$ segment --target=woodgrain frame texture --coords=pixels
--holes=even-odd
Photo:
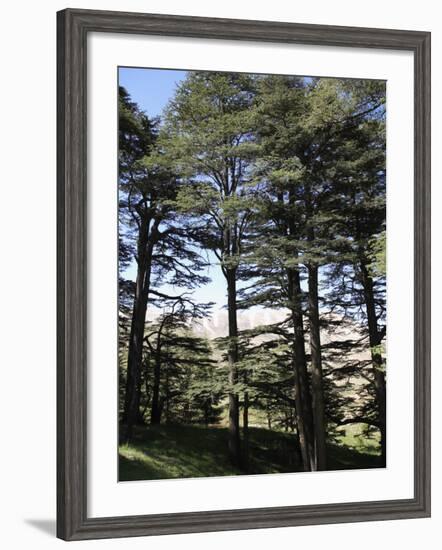
[[[58,310],[57,357],[58,366],[57,399],[57,536],[65,540],[73,540],[198,532],[426,517],[430,516],[430,33],[424,32],[192,17],[68,9],[57,13],[57,35],[58,57],[57,74],[58,96],[57,121],[58,238],[57,287]],[[415,409],[414,442],[414,498],[397,500],[182,513],[92,518],[87,518],[87,424],[86,420],[87,386],[87,147],[87,36],[89,32],[104,32],[305,44],[412,51],[414,55],[415,172],[414,177],[415,203],[414,282],[414,350]]]

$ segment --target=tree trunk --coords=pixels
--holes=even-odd
[[[272,428],[272,420],[271,413],[269,407],[267,407],[267,421],[268,429],[271,430]]]
[[[142,358],[144,331],[148,297],[150,285],[151,261],[151,254],[146,250],[147,246],[147,239],[140,238],[138,249],[138,261],[136,285],[133,307],[131,326],[128,351],[127,375],[123,421],[126,422],[126,437],[128,441],[132,438],[133,426],[140,420],[140,398],[142,363]],[[139,233],[147,230],[142,228]]]
[[[151,415],[151,425],[159,424],[161,419],[161,411],[162,407],[160,407],[160,389],[161,367],[161,349],[159,346],[156,351],[156,355],[154,365],[154,370],[152,398]]]
[[[204,424],[207,429],[209,427],[210,409],[210,404],[207,402],[205,402],[203,407],[204,415]]]
[[[368,271],[366,262],[362,259],[360,266],[362,277],[362,283],[366,307],[369,336],[369,341],[371,352],[374,381],[377,402],[381,440],[381,455],[384,466],[386,463],[386,439],[387,435],[386,418],[386,383],[382,357],[379,347],[381,343],[381,336],[378,327],[374,295],[373,281]]]
[[[294,331],[294,339],[292,353],[292,357],[294,376],[294,388],[297,426],[304,471],[311,471],[316,469],[316,464],[314,450],[313,423],[312,414],[311,398],[309,386],[305,350],[302,306],[299,270],[295,269],[288,269],[288,287],[291,306],[292,319]]]
[[[294,332],[294,339],[292,353],[292,358],[294,377],[294,388],[297,428],[304,471],[311,471],[316,469],[311,396],[309,383],[305,350],[305,343],[303,319],[302,294],[299,267],[287,269],[288,293]],[[294,217],[290,217],[287,226],[289,236],[298,238]],[[296,198],[292,189],[289,193],[289,204],[293,206]],[[284,198],[280,195],[279,199],[284,203]],[[296,260],[298,255],[295,251],[294,257]]]
[[[246,470],[248,468],[249,454],[249,431],[248,422],[249,402],[249,398],[248,393],[246,390],[244,394],[243,415],[243,463]],[[245,384],[247,384],[247,376],[245,376]]]
[[[312,404],[314,429],[316,468],[318,470],[327,470],[325,416],[323,390],[323,380],[321,350],[319,315],[318,292],[318,267],[311,264],[308,268],[308,308],[310,333],[311,367]]]
[[[238,344],[237,340],[238,336],[237,319],[236,292],[236,269],[227,269],[226,273],[228,297],[228,316],[229,340],[228,353],[229,375],[229,384],[232,385],[236,384],[238,380],[238,376],[236,363],[238,362]],[[241,451],[239,421],[239,402],[238,395],[233,391],[229,391],[229,452],[231,461],[236,467],[241,467]]]
[[[170,397],[169,376],[169,366],[167,363],[166,367],[165,380],[165,420],[166,424],[168,424],[170,420]]]

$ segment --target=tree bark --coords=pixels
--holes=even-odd
[[[249,399],[248,392],[246,391],[244,392],[243,415],[243,463],[246,470],[248,468],[249,454],[249,430],[248,423],[249,403]],[[245,384],[247,384],[247,376],[245,376]]]
[[[123,421],[126,422],[126,437],[129,441],[132,437],[133,427],[140,419],[140,390],[142,366],[142,356],[144,332],[145,321],[150,284],[151,262],[151,255],[147,249],[147,238],[141,238],[141,231],[148,229],[142,227],[140,234],[140,239],[138,247],[138,260],[136,284],[129,341],[127,371],[127,375]]]
[[[166,364],[165,375],[165,420],[166,424],[168,424],[170,420],[170,397],[169,376],[169,366],[170,365]]]
[[[150,421],[152,425],[159,424],[161,420],[161,412],[162,406],[160,409],[160,389],[161,367],[161,347],[157,347],[155,360],[154,365],[154,369],[152,398],[151,413],[151,417]],[[160,346],[159,342],[157,346]]]
[[[237,340],[238,336],[237,319],[236,292],[236,269],[226,269],[226,273],[228,297],[228,326],[229,330],[228,334],[229,338],[228,353],[229,377],[229,384],[232,385],[236,384],[238,380],[237,366],[238,358],[238,344]],[[232,462],[236,467],[241,467],[241,451],[239,421],[239,401],[238,396],[232,389],[229,393],[229,454]]]
[[[123,418],[127,426],[127,439],[131,440],[133,427],[138,421],[139,417],[140,399],[141,368],[142,356],[142,342],[144,331],[144,325],[147,306],[147,299],[143,296],[135,298],[130,336],[128,356],[128,366],[125,399],[125,406]]]
[[[150,285],[153,249],[158,232],[159,219],[156,219],[150,231],[150,224],[152,220],[147,216],[141,218],[138,237],[137,252],[137,273],[128,351],[127,376],[123,420],[126,424],[126,439],[131,440],[133,433],[133,426],[141,421],[140,404],[142,364],[143,345],[145,322]]]
[[[316,265],[308,265],[308,309],[310,333],[311,369],[312,405],[314,430],[316,470],[326,470],[327,466],[326,445],[325,413],[323,391],[323,382],[319,314],[318,291],[318,269]]]
[[[305,346],[305,340],[303,320],[302,294],[299,268],[287,268],[288,294],[294,333],[294,338],[292,352],[292,361],[293,365],[296,420],[303,466],[305,471],[316,471],[311,394],[309,384]],[[288,236],[298,238],[298,234],[293,216],[289,216],[287,223]],[[296,198],[292,189],[289,193],[288,205],[293,206]],[[280,195],[279,200],[284,204],[284,197]],[[294,258],[296,259],[298,255],[295,251]]]
[[[314,448],[313,425],[311,399],[308,378],[305,349],[303,319],[300,280],[299,271],[292,268],[288,270],[288,287],[294,333],[294,339],[292,351],[292,359],[294,375],[294,385],[296,416],[296,420],[301,453],[304,471],[314,471],[316,467]]]
[[[376,394],[381,440],[381,455],[383,463],[386,464],[386,439],[387,435],[386,418],[386,383],[382,357],[379,347],[381,343],[382,336],[378,326],[374,294],[373,281],[368,271],[366,261],[362,259],[360,265],[362,283],[366,308],[369,336],[369,341],[373,368],[374,384]]]

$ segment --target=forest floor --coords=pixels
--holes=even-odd
[[[228,433],[227,428],[216,428],[191,425],[161,425],[136,428],[134,440],[131,444],[121,444],[119,450],[119,481],[218,476],[248,474],[283,473],[301,471],[299,453],[294,434],[261,428],[249,428],[249,466],[246,472],[238,470],[230,464],[227,449]],[[339,442],[328,446],[329,470],[375,468],[380,466],[375,444],[361,445],[361,441],[351,434],[347,437],[341,438]]]

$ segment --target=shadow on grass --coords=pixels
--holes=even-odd
[[[328,469],[331,470],[362,469],[379,468],[386,467],[381,461],[381,457],[372,453],[360,452],[353,448],[340,445],[329,445],[328,460]]]
[[[119,481],[125,481],[217,476],[233,475],[298,472],[302,470],[296,439],[293,434],[260,428],[249,428],[249,460],[247,469],[241,471],[230,463],[228,453],[228,432],[226,428],[179,425],[161,425],[149,427],[138,427],[135,431],[134,440],[129,444],[121,444],[119,450]],[[382,467],[377,456],[357,450],[348,446],[334,444],[329,446],[329,470],[378,468]]]

